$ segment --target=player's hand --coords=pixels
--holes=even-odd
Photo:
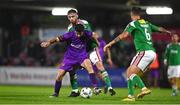
[[[51,44],[50,43],[49,41],[46,41],[41,43],[41,47],[47,47]]]
[[[108,51],[106,50],[111,47],[111,44],[109,43],[103,48],[104,52]]]

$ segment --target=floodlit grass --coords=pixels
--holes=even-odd
[[[125,88],[117,88],[114,90],[118,93],[114,96],[110,96],[109,94],[103,94],[103,93],[98,96],[94,95],[89,99],[85,99],[81,97],[71,98],[67,96],[71,93],[71,88],[69,87],[63,87],[60,92],[60,96],[57,98],[49,98],[49,94],[50,96],[53,92],[53,85],[52,87],[42,86],[15,86],[11,85],[7,86],[8,85],[2,85],[4,86],[0,86],[0,104],[45,104],[90,104],[135,104],[180,104],[180,93],[179,96],[173,97],[171,95],[171,89],[152,89],[152,94],[149,95],[144,97],[143,99],[138,99],[134,102],[129,102],[129,103],[120,101],[127,96],[127,89]],[[136,93],[141,92],[138,90],[136,90]]]

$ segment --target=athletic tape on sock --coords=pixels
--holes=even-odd
[[[130,74],[132,75],[128,78],[131,80],[133,80],[133,78],[137,75],[135,74]]]

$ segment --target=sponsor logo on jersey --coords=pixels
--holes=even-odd
[[[146,28],[150,27],[149,26],[148,24],[142,24],[139,26]]]
[[[84,47],[85,46],[81,44],[79,45],[74,45],[72,42],[71,45],[72,47],[80,49]]]
[[[169,52],[176,54],[178,53],[178,50],[172,50]]]
[[[147,42],[148,44],[152,44],[152,42]]]

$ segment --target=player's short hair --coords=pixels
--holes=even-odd
[[[76,24],[75,26],[75,30],[78,32],[83,32],[84,30],[84,26],[81,24]]]
[[[132,7],[131,10],[132,14],[141,16],[142,9],[139,7]]]
[[[67,14],[74,13],[78,13],[76,9],[70,9],[67,13]]]
[[[178,32],[177,34],[176,32],[172,34],[172,37],[176,35],[179,37]]]

